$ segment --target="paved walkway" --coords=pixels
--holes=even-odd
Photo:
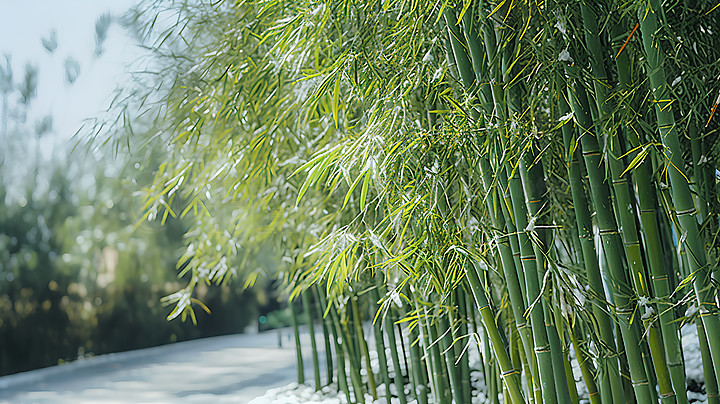
[[[51,403],[56,404],[101,403],[246,403],[255,397],[263,395],[267,389],[282,386],[296,381],[294,344],[291,339],[291,331],[287,329],[251,335],[234,335],[208,338],[129,352],[104,355],[78,361],[69,364],[32,371],[0,378],[0,403]],[[310,358],[305,361],[307,377],[312,375]],[[278,347],[279,332],[282,336],[282,347]],[[303,341],[303,346],[310,346]]]

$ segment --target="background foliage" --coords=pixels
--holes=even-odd
[[[139,222],[143,200],[135,188],[150,182],[166,152],[160,147],[148,147],[131,156],[117,156],[106,148],[88,152],[81,145],[73,151],[71,144],[48,153],[42,143],[55,133],[50,115],[34,122],[29,118],[35,97],[45,89],[37,83],[37,67],[29,66],[23,74],[14,74],[9,60],[0,70],[2,97],[2,132],[0,136],[0,314],[0,375],[53,365],[85,356],[135,349],[206,336],[241,332],[249,325],[256,326],[259,307],[267,310],[272,302],[262,288],[255,291],[242,291],[237,285],[198,289],[199,296],[213,308],[211,315],[204,312],[198,315],[197,325],[167,322],[166,317],[171,310],[161,299],[179,288],[190,276],[178,277],[176,264],[186,244],[184,237],[193,221],[170,218],[161,225],[159,221]],[[96,53],[100,56],[109,16],[105,15],[96,24],[98,36]],[[65,67],[71,70],[65,85],[72,85],[80,71],[78,66]],[[52,36],[43,40],[43,45],[50,54],[58,47]],[[153,127],[138,119],[134,123],[137,131],[150,131]]]

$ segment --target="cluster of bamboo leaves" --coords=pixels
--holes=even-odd
[[[327,358],[325,382],[336,381],[350,402],[361,402],[382,383],[401,401],[469,403],[474,395],[467,347],[478,346],[486,397],[493,402],[637,402],[688,403],[680,326],[697,327],[708,402],[719,403],[720,357],[717,274],[720,200],[717,192],[718,121],[713,115],[720,99],[720,8],[708,1],[632,1],[300,1],[262,0],[208,5],[189,1],[147,3],[132,19],[141,26],[154,61],[138,76],[141,86],[119,104],[127,108],[131,100],[167,123],[155,138],[167,143],[172,153],[149,190],[144,214],[154,217],[197,215],[197,226],[187,235],[188,249],[179,264],[193,275],[190,285],[167,300],[176,305],[171,317],[193,313],[193,286],[240,277],[248,287],[259,274],[283,278],[290,299],[301,299],[309,318],[322,319]],[[244,264],[262,242],[277,245],[279,269],[247,268]],[[374,374],[363,323],[371,321],[380,367]],[[180,197],[186,210],[176,213],[169,206]],[[320,368],[315,355],[314,380],[320,388]],[[574,379],[571,360],[581,369],[582,379]]]

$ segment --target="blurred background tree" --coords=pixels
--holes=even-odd
[[[185,238],[191,218],[140,221],[138,216],[142,211],[143,196],[133,191],[151,182],[166,151],[159,148],[135,147],[138,153],[121,157],[104,147],[87,153],[71,145],[48,152],[41,147],[46,136],[54,135],[52,114],[30,122],[33,99],[44,91],[37,79],[40,67],[29,63],[22,74],[14,74],[10,54],[0,65],[1,124],[0,145],[0,376],[56,364],[85,356],[141,348],[201,337],[241,332],[251,325],[257,328],[258,310],[269,311],[274,303],[263,287],[253,291],[244,291],[241,284],[225,284],[212,289],[200,284],[195,292],[213,309],[212,313],[197,312],[196,323],[170,322],[166,319],[171,309],[161,299],[189,282],[190,273],[178,278],[182,265],[176,265],[187,245]],[[63,63],[67,85],[73,85],[82,73],[80,61],[71,56],[54,62]],[[112,20],[109,14],[103,14],[96,24],[97,57],[102,57],[105,35]],[[59,45],[54,31],[41,42],[46,51],[52,54]],[[141,133],[157,130],[152,124],[143,124],[143,119],[134,119],[134,130]],[[168,206],[178,207],[182,203],[179,199]]]

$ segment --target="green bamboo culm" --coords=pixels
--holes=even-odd
[[[341,377],[339,369],[338,379],[345,380],[346,386],[347,384],[344,375],[346,372],[346,366],[349,370],[349,374],[352,387],[352,392],[356,402],[362,402],[364,399],[364,390],[360,373],[359,364],[354,350],[351,338],[345,327],[341,322],[339,310],[334,302],[328,301],[326,302],[331,307],[327,310],[330,314],[336,337],[335,340],[337,342],[336,349],[339,353],[338,357],[341,362],[347,366],[338,364],[338,367],[342,366],[342,370],[343,376]],[[352,400],[347,401],[352,403]]]
[[[409,326],[410,346],[409,348],[412,365],[410,371],[411,371],[414,395],[419,404],[428,404],[428,368],[425,361],[422,359],[423,355],[421,351],[421,347],[425,347],[422,331],[422,327],[419,316],[415,313],[405,313],[411,318],[414,316],[416,320]],[[412,289],[407,284],[404,289],[405,294],[411,302],[414,301]]]
[[[656,36],[660,27],[660,19],[663,14],[662,6],[658,1],[650,0],[638,9],[638,17],[647,66],[647,75],[654,100],[657,125],[663,145],[663,161],[667,166],[672,197],[684,242],[682,246],[686,253],[690,271],[694,274],[694,287],[703,324],[707,337],[718,384],[720,372],[720,340],[716,336],[720,335],[720,322],[709,270],[705,251],[700,235],[696,217],[697,213],[689,186],[688,178],[685,173],[685,164],[682,156],[677,125],[671,103],[673,99],[665,71],[665,56],[661,47],[662,43]]]
[[[707,396],[707,400],[708,404],[720,404],[720,393],[718,389],[718,385],[716,381],[716,377],[712,362],[709,346],[702,321],[700,317],[696,317],[695,324],[699,339],[699,346],[701,351],[701,355],[703,363],[703,373],[705,380],[705,388]]]
[[[316,295],[320,303],[320,307],[323,308],[324,317],[328,323],[328,327],[332,335],[332,339],[335,353],[337,359],[336,361],[337,379],[339,387],[345,394],[346,399],[348,403],[352,402],[350,389],[347,379],[345,354],[342,346],[340,342],[342,339],[342,334],[336,325],[337,323],[335,320],[336,315],[333,307],[328,305],[327,297],[322,292],[320,287],[316,287]]]
[[[372,369],[368,346],[365,338],[364,337],[364,332],[362,326],[362,319],[358,305],[358,297],[353,297],[350,301],[353,317],[353,321],[355,336],[359,344],[360,350],[362,355],[365,359],[365,363],[368,379],[368,385],[369,391],[374,400],[377,398],[377,394],[375,380]]]
[[[435,381],[434,385],[436,389],[435,396],[440,404],[452,404],[452,391],[445,361],[443,353],[439,345],[439,337],[437,331],[437,325],[432,321],[436,321],[436,315],[429,315],[430,311],[426,307],[425,318],[429,320],[425,324],[430,343],[429,348],[432,359],[433,368],[432,375]],[[398,373],[399,368],[396,373]]]
[[[322,386],[320,375],[320,368],[318,354],[317,344],[315,336],[315,327],[312,314],[313,303],[311,301],[312,293],[308,291],[302,294],[301,300],[306,317],[311,344],[313,366],[314,386],[316,391],[320,390]]]
[[[624,164],[619,157],[622,153],[620,138],[621,132],[610,129],[606,135],[608,144],[605,150],[607,164],[610,170],[615,205],[617,223],[622,230],[620,234],[623,242],[626,259],[634,286],[634,292],[640,296],[648,299],[652,298],[649,290],[636,223],[628,179],[622,175],[625,169]],[[589,50],[590,62],[594,80],[595,99],[597,106],[599,123],[595,126],[607,132],[614,104],[613,100],[608,96],[609,80],[604,61],[599,58],[601,52],[604,48],[599,39],[599,29],[596,23],[598,19],[596,14],[589,5],[581,4],[585,34],[585,39]],[[664,353],[656,327],[651,324],[646,329],[648,345],[652,354],[652,362],[658,381],[662,402],[668,404],[676,403],[675,392],[672,387]],[[622,58],[619,62],[616,57],[618,70],[623,71],[627,68],[627,64]]]
[[[456,348],[456,357],[459,357],[460,365],[460,380],[462,387],[462,400],[465,402],[472,402],[472,389],[470,375],[469,355],[463,349],[462,341],[466,341],[469,334],[467,325],[468,321],[468,314],[466,304],[465,291],[462,287],[456,288],[456,300],[459,316],[459,321],[454,325],[450,324],[456,332],[453,335],[453,341],[459,341],[455,343]]]
[[[603,403],[623,402],[624,398],[619,367],[616,357],[617,347],[612,331],[612,319],[607,315],[608,308],[606,303],[601,271],[597,259],[597,254],[594,243],[594,236],[590,212],[588,208],[589,203],[585,194],[580,165],[580,150],[574,136],[574,128],[571,120],[561,126],[567,162],[568,177],[572,195],[576,223],[586,277],[590,290],[591,308],[594,318],[598,325],[599,337],[602,342],[600,356],[601,360],[600,367],[602,371],[600,376],[601,398]],[[569,115],[570,108],[565,96],[567,85],[561,78],[560,74],[556,74],[556,85],[558,97],[559,112],[562,118]]]
[[[304,368],[302,352],[302,347],[300,337],[299,324],[298,317],[294,303],[290,300],[289,306],[291,313],[291,317],[295,342],[296,357],[297,365],[297,380],[298,384],[305,384],[305,379]]]
[[[632,327],[637,327],[637,322],[632,324],[631,320],[636,303],[629,299],[633,294],[626,275],[621,254],[623,250],[612,209],[610,194],[601,159],[601,153],[592,129],[593,125],[589,113],[590,108],[585,90],[581,85],[575,85],[570,93],[574,115],[582,132],[581,138],[582,152],[588,174],[593,202],[597,213],[599,232],[603,244],[606,261],[610,270],[611,292],[614,298],[615,310],[618,316],[619,325],[631,373],[633,388],[639,402],[651,402],[651,397],[648,379],[643,365],[643,361],[638,348],[640,342]]]
[[[400,364],[400,355],[398,351],[398,344],[396,336],[395,328],[393,325],[396,317],[391,312],[389,320],[385,327],[391,349],[391,358],[395,372],[394,377],[395,384],[399,399],[402,404],[407,403],[407,398],[404,389],[405,381]],[[397,334],[401,336],[403,336],[399,333]]]
[[[312,285],[311,288],[312,297],[316,303],[314,306],[316,309],[315,315],[322,320],[321,322],[323,334],[323,340],[325,349],[326,369],[326,386],[332,383],[334,378],[333,375],[333,353],[331,347],[331,339],[332,337],[330,333],[329,318],[326,318],[324,311],[324,305],[322,305],[317,285]]]
[[[493,349],[494,355],[501,372],[499,375],[511,398],[514,403],[526,403],[525,399],[522,393],[521,386],[520,375],[518,370],[513,368],[505,345],[502,337],[498,329],[495,317],[491,310],[482,285],[475,266],[473,263],[468,263],[466,269],[467,278],[476,304],[486,330]]]
[[[387,368],[383,364],[387,363],[385,344],[381,322],[376,319],[373,323],[373,328],[376,346],[376,350],[380,367],[381,378],[385,387],[386,393],[386,400],[388,404],[391,404],[390,385],[391,382]],[[377,288],[381,286],[376,287],[371,289],[369,293],[372,300],[379,302],[380,300],[380,296]]]
[[[423,307],[416,296],[413,300],[415,311],[418,321],[419,332],[422,339],[424,350],[424,358],[427,371],[427,380],[429,389],[428,394],[432,398],[431,402],[439,402],[440,398],[439,393],[441,389],[438,385],[438,379],[436,375],[435,359],[435,355],[432,349],[432,342],[428,330],[427,319]]]
[[[460,379],[459,369],[456,365],[456,357],[453,348],[453,335],[451,325],[449,325],[453,322],[448,319],[453,314],[446,311],[445,313],[437,316],[438,320],[436,324],[438,337],[438,343],[442,354],[445,360],[447,376],[450,382],[452,397],[463,397],[462,385]]]

